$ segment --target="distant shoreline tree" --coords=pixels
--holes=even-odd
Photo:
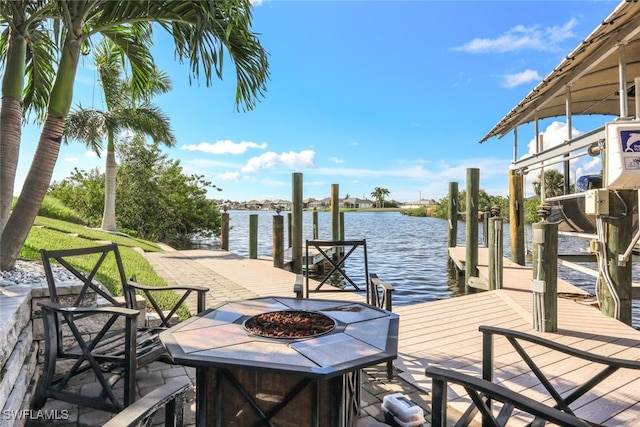
[[[148,144],[141,136],[135,136],[128,140],[122,141],[117,147],[120,163],[117,172],[118,185],[116,191],[119,202],[116,208],[119,230],[149,240],[164,242],[172,245],[183,246],[196,236],[211,237],[219,232],[221,215],[216,201],[207,197],[208,188],[220,189],[199,175],[185,175],[179,161],[169,159],[167,155],[162,153],[157,143]],[[53,182],[48,193],[79,213],[90,222],[90,226],[96,226],[100,223],[105,190],[104,175],[96,169],[89,171],[80,171],[76,169],[73,174],[59,182]]]
[[[509,198],[502,196],[495,196],[489,195],[485,190],[480,189],[478,198],[479,212],[483,212],[485,210],[489,210],[494,206],[500,207],[501,215],[508,223],[509,219]],[[448,214],[449,196],[447,195],[436,202],[434,208],[430,210],[428,216],[432,216],[437,218],[446,219]],[[466,212],[466,190],[463,190],[458,193],[458,212]]]
[[[390,191],[386,188],[382,187],[375,187],[373,191],[371,193],[372,197],[377,201],[377,207],[381,208],[384,207],[384,201],[385,197],[389,195]]]
[[[559,196],[564,194],[564,175],[557,170],[553,169],[549,169],[544,171],[545,198],[554,197]],[[538,179],[532,183],[533,185],[534,191],[537,196],[541,196],[541,180],[542,172],[538,175]]]

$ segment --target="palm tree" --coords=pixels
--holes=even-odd
[[[35,112],[36,120],[43,120],[54,74],[53,68],[47,66],[53,59],[54,45],[42,25],[44,19],[52,15],[55,10],[52,3],[37,1],[28,2],[12,0],[0,2],[0,28],[5,28],[0,34],[0,55],[4,55],[4,72],[2,80],[2,104],[0,108],[0,150],[2,154],[0,164],[0,232],[9,218],[19,154],[23,112],[27,117],[31,111]],[[25,75],[30,82],[38,82],[25,87]]]
[[[9,270],[13,267],[47,190],[59,152],[66,120],[73,98],[73,86],[80,57],[90,46],[91,37],[98,34],[121,47],[131,65],[133,75],[144,71],[139,62],[145,59],[151,45],[149,23],[158,23],[157,27],[170,33],[174,41],[175,53],[178,60],[188,59],[190,64],[190,77],[197,79],[204,77],[206,84],[211,84],[214,74],[221,79],[225,51],[229,53],[236,72],[236,108],[251,109],[265,90],[268,77],[268,61],[266,53],[252,29],[251,0],[206,0],[187,2],[155,0],[144,1],[84,0],[54,0],[29,2],[3,0],[0,4],[2,24],[13,28],[20,24],[21,15],[14,12],[12,8],[26,10],[25,3],[33,3],[34,15],[50,18],[49,40],[59,41],[57,64],[53,64],[53,55],[48,65],[57,70],[48,96],[47,113],[37,148],[20,196],[3,229],[0,239],[0,270]],[[21,91],[20,80],[16,77],[6,86],[7,70],[19,69],[18,61],[24,61],[24,56],[2,57],[5,73],[3,77],[2,97],[11,90],[12,100]],[[9,46],[25,36],[25,32],[10,31],[6,39]],[[10,147],[14,137],[2,131],[0,148]],[[27,87],[43,83],[28,75]],[[12,201],[3,193],[2,205]],[[20,117],[10,116],[9,121],[20,121]],[[3,166],[7,160],[4,155],[0,160]],[[15,123],[7,128],[17,128]]]
[[[549,169],[544,171],[544,176],[545,198],[553,197],[558,196],[564,194],[564,175],[558,171],[554,169]],[[541,194],[541,186],[540,175],[537,181],[533,182],[534,191],[539,197]]]
[[[65,131],[65,137],[83,141],[99,155],[102,148],[102,141],[106,136],[107,142],[105,177],[105,195],[104,210],[101,228],[107,231],[116,232],[115,204],[116,200],[116,176],[115,143],[119,133],[123,130],[129,130],[137,134],[151,137],[154,142],[163,143],[168,146],[173,146],[176,141],[167,116],[155,106],[149,103],[151,95],[170,91],[171,86],[169,76],[152,69],[148,74],[139,76],[145,81],[138,83],[146,89],[146,93],[137,93],[132,90],[134,77],[122,81],[124,57],[118,47],[106,38],[97,48],[95,58],[96,66],[104,96],[106,112],[90,108],[80,108],[71,112],[67,120]],[[141,98],[140,106],[135,98]]]
[[[378,201],[378,207],[384,207],[384,198],[388,195],[390,194],[389,190],[385,188],[381,187],[375,187],[373,192],[371,193],[372,197]]]

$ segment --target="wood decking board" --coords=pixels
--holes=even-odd
[[[398,307],[401,319],[400,350],[412,354],[406,377],[429,390],[430,382],[420,377],[420,372],[416,369],[417,361],[422,357],[425,363],[481,375],[482,339],[477,326],[484,324],[535,333],[532,328],[533,298],[529,289],[533,271],[529,268],[504,261],[504,289],[461,297],[452,298],[446,306],[439,301],[431,304],[436,312],[432,315],[427,312],[421,315],[422,303],[408,310],[407,316],[403,316],[404,307]],[[563,344],[610,357],[640,360],[640,332],[600,313],[596,307],[570,298],[571,295],[582,296],[588,293],[559,278],[558,292],[566,295],[558,298],[558,332],[540,334]],[[616,373],[574,404],[579,414],[587,415],[591,421],[616,425],[636,425],[640,419],[640,371],[627,370],[623,373]],[[494,342],[494,362],[496,378],[507,386],[529,396],[548,403],[551,399],[510,344],[502,337],[495,337]],[[582,361],[524,342],[524,346],[551,380],[563,392],[575,389],[602,366]],[[451,404],[461,410],[469,401],[462,390],[450,389]],[[488,277],[487,250],[479,248],[479,276]],[[426,329],[422,341],[416,337],[412,325],[419,319],[435,326]],[[450,255],[465,258],[464,247],[450,248]],[[486,294],[495,294],[498,298],[488,298]],[[494,306],[485,309],[487,303]]]
[[[424,374],[425,366],[434,365],[480,375],[482,356],[482,335],[477,328],[481,325],[491,325],[540,335],[560,343],[606,356],[640,361],[640,332],[600,313],[598,309],[581,301],[565,297],[558,297],[558,331],[553,333],[538,333],[533,330],[532,295],[530,291],[531,269],[504,260],[504,289],[458,297],[394,307],[400,318],[399,345],[399,358],[396,362],[402,378],[429,392],[432,382]],[[221,285],[225,280],[241,286],[236,292],[233,286],[221,293],[229,299],[234,291],[239,298],[249,294],[257,296],[293,296],[294,273],[274,268],[271,262],[226,255],[223,251],[184,251],[172,256],[196,257],[202,271],[209,270],[220,276]],[[640,417],[640,371],[625,370],[616,373],[574,404],[579,415],[587,415],[591,421],[613,425],[638,425]],[[550,399],[516,352],[503,336],[494,337],[494,362],[496,378],[507,386],[546,402]],[[563,392],[575,389],[601,366],[583,362],[528,343],[522,344]],[[364,295],[360,293],[315,292],[311,294],[311,298],[362,301]],[[558,291],[567,295],[588,295],[584,291],[562,280],[558,280]],[[451,388],[450,397],[463,396],[451,402],[453,406],[460,410],[470,401],[462,390]],[[487,249],[479,248],[479,275],[487,277]],[[449,254],[464,258],[464,247],[450,248]]]

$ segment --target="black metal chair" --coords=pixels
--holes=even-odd
[[[640,361],[608,357],[577,349],[537,336],[514,330],[490,326],[480,326],[479,330],[483,335],[483,378],[489,381],[493,381],[494,360],[493,347],[493,341],[496,336],[504,336],[528,367],[549,395],[554,401],[554,407],[573,415],[571,405],[620,369],[640,370]],[[568,392],[563,394],[555,387],[550,379],[545,374],[532,355],[536,348],[542,347],[552,350],[560,356],[580,359],[594,364],[594,370],[589,379],[585,381],[581,379],[581,384]],[[526,348],[525,343],[535,344],[532,348]]]
[[[474,416],[479,410],[483,417],[483,426],[501,427],[505,425],[516,409],[535,418],[535,422],[528,425],[543,426],[547,421],[563,426],[583,427],[596,425],[580,419],[573,415],[546,405],[486,380],[451,370],[434,367],[426,367],[425,374],[432,379],[432,398],[431,427],[445,427],[452,424],[447,415],[448,400],[447,395],[447,387],[449,383],[461,385],[465,389],[472,401],[473,412],[467,411],[461,417],[454,426],[467,426],[473,424]],[[495,402],[503,402],[499,412],[496,416],[492,407]]]
[[[433,379],[433,426],[445,425],[447,400],[447,382],[463,385],[472,402],[468,409],[462,414],[456,425],[463,426],[470,424],[478,412],[482,413],[483,425],[492,426],[502,426],[519,410],[533,416],[530,425],[542,426],[548,421],[567,426],[595,426],[599,424],[577,417],[571,405],[620,369],[640,370],[640,361],[607,357],[570,347],[539,336],[513,330],[490,326],[480,326],[479,330],[483,335],[482,378],[471,377],[458,372],[432,367],[426,369],[425,374]],[[551,404],[544,404],[527,398],[506,388],[493,383],[494,369],[494,337],[502,337],[508,341],[553,401]],[[556,353],[558,357],[570,357],[592,363],[593,367],[590,378],[562,393],[545,374],[533,355],[540,352],[541,347]],[[492,411],[492,400],[504,403],[496,417]]]
[[[361,287],[365,287],[366,297],[366,302],[380,308],[391,310],[393,286],[380,280],[376,274],[369,272],[366,239],[360,240],[342,240],[338,241],[324,240],[307,240],[305,247],[305,261],[303,265],[304,273],[296,277],[296,282],[294,286],[294,292],[297,297],[309,297],[311,292],[329,292],[362,291]],[[356,275],[346,271],[345,265],[348,258],[354,254],[360,248],[362,252],[363,279],[359,281],[352,278]],[[310,289],[310,278],[314,269],[319,270],[317,275],[320,281],[314,289]],[[329,282],[334,277],[344,283],[345,287],[331,286]],[[314,265],[322,266],[326,264],[331,267],[327,273],[324,268]],[[323,288],[324,284],[329,286]],[[316,250],[316,254],[311,253]]]
[[[305,262],[303,262],[304,274],[297,274],[294,286],[294,292],[297,298],[309,297],[311,292],[346,292],[350,291],[332,286],[328,288],[321,289],[328,281],[334,275],[351,285],[351,291],[362,291],[358,285],[346,271],[345,267],[346,259],[359,249],[362,249],[362,255],[364,278],[360,285],[365,287],[367,303],[392,312],[392,294],[394,290],[393,286],[383,281],[374,273],[369,273],[366,240],[362,240],[345,240],[341,241],[321,240],[307,240],[305,250]],[[323,273],[319,283],[313,290],[308,289],[312,269],[311,260],[315,257],[310,251],[316,250],[319,263],[327,263],[332,267],[328,273],[320,268]],[[393,364],[390,360],[387,364],[387,375],[389,379],[393,379]]]
[[[102,427],[135,427],[148,426],[153,420],[156,425],[158,420],[154,418],[164,407],[164,427],[182,427],[184,424],[184,407],[185,395],[191,384],[189,380],[181,380],[175,379],[144,396],[132,404],[119,413]]]
[[[43,372],[36,390],[33,404],[36,409],[43,407],[48,397],[110,412],[119,412],[135,401],[135,370],[156,360],[171,361],[157,336],[160,332],[170,327],[177,311],[191,293],[197,292],[197,312],[205,310],[205,295],[209,288],[198,286],[181,286],[151,287],[128,281],[117,244],[110,244],[93,247],[52,251],[42,250],[41,255],[50,294],[50,300],[37,303],[42,309],[45,345]],[[58,291],[58,275],[51,269],[54,261],[61,265],[82,283],[70,294],[61,295]],[[92,373],[101,386],[100,396],[87,396],[70,380],[86,372]],[[157,324],[149,324],[145,321],[140,322],[136,302],[138,292],[143,293],[157,316]],[[124,302],[113,297],[99,279],[104,280],[103,269],[116,270]],[[158,291],[183,292],[173,308],[164,313],[154,295]],[[120,394],[114,390],[114,384],[121,379],[125,384]]]

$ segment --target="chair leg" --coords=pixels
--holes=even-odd
[[[45,404],[48,397],[47,390],[52,384],[55,373],[57,349],[57,328],[55,324],[55,314],[47,310],[42,309],[45,338],[45,350],[43,368],[42,374],[37,385],[35,394],[32,405],[34,409],[41,409]]]

